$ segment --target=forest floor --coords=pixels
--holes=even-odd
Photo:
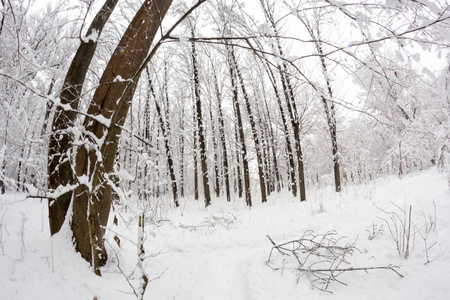
[[[321,189],[312,188],[308,190],[308,201],[301,203],[287,192],[270,195],[267,203],[261,204],[254,195],[254,206],[250,209],[246,207],[243,199],[236,199],[229,203],[222,199],[213,200],[212,206],[204,208],[203,202],[185,198],[178,209],[164,202],[135,205],[130,204],[126,211],[117,207],[110,217],[111,223],[106,234],[109,257],[107,265],[101,269],[103,277],[95,276],[92,269],[72,248],[67,223],[62,231],[53,237],[49,236],[47,208],[47,200],[25,199],[23,194],[9,193],[0,196],[0,299],[94,299],[136,299],[133,289],[139,286],[139,272],[135,271],[137,258],[137,217],[144,207],[147,211],[145,234],[146,257],[144,267],[150,280],[143,299],[330,299],[450,299],[450,197],[446,178],[433,169],[399,178],[393,177],[384,178],[358,185],[347,185],[339,195],[329,187]],[[309,253],[298,251],[299,258],[306,261],[302,268],[311,270],[323,268],[360,268],[396,266],[400,268],[362,271],[335,272],[329,286],[321,285],[314,274],[326,279],[326,274],[301,272],[293,255],[282,255],[275,249],[267,263],[273,245],[267,236],[278,244],[302,238],[313,238],[308,233],[315,235],[331,234],[335,254],[345,248],[354,253],[337,266],[338,258],[332,266],[322,258],[320,263],[314,255],[320,249],[312,249]],[[400,229],[400,240],[409,234],[410,238],[408,259],[399,253],[391,232],[395,233],[395,229]],[[112,224],[115,215],[118,220],[118,226]],[[403,236],[402,223],[408,229]],[[120,238],[120,248],[114,238]]]

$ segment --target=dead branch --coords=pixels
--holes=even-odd
[[[362,252],[354,246],[356,240],[352,243],[344,243],[345,236],[339,237],[335,231],[330,231],[324,234],[317,234],[310,230],[308,230],[298,239],[278,244],[268,235],[267,236],[272,245],[266,264],[275,271],[280,270],[284,271],[287,265],[294,263],[295,267],[291,267],[292,270],[297,272],[297,283],[302,276],[307,276],[312,286],[322,291],[332,293],[328,288],[332,282],[347,285],[337,277],[346,272],[377,270],[391,270],[401,277],[404,277],[395,269],[400,267],[391,265],[385,266],[363,267],[342,267],[342,265],[350,265],[348,258],[352,256],[355,251]],[[283,256],[281,263],[275,263],[274,258],[274,250]],[[289,263],[289,257],[293,258]]]
[[[178,226],[191,232],[202,232],[206,230],[208,234],[212,234],[216,229],[217,225],[224,227],[228,231],[232,225],[237,221],[237,217],[234,213],[228,212],[230,213],[223,213],[218,215],[214,215],[206,219],[202,222],[198,224],[194,225],[185,225],[180,223]]]

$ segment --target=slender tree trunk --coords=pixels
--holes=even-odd
[[[321,98],[323,103],[326,115],[331,139],[333,160],[334,167],[334,171],[335,191],[340,193],[341,189],[341,182],[340,167],[338,147],[336,123],[334,102],[329,102],[323,95]],[[330,81],[325,60],[324,60],[322,47],[319,38],[316,42],[316,47],[320,55],[320,59],[322,68],[326,82],[328,94],[331,100],[333,100],[333,95]]]
[[[206,207],[211,204],[211,200],[209,183],[207,163],[205,138],[204,127],[202,118],[202,114],[200,92],[200,83],[199,79],[197,62],[195,42],[193,40],[191,44],[192,54],[193,69],[194,81],[194,90],[196,102],[197,124],[198,128],[200,152],[201,165],[203,184],[203,188],[205,200],[205,205]],[[194,31],[192,28],[192,38],[194,38]]]
[[[219,89],[218,81],[216,73],[213,67],[214,75],[214,81],[217,100],[218,106],[218,110],[219,132],[219,137],[223,153],[222,161],[224,177],[225,177],[225,183],[226,197],[228,202],[232,201],[231,200],[230,189],[230,185],[229,172],[227,147],[226,143],[225,130],[223,114],[222,107],[222,98]],[[241,194],[242,197],[242,191]]]
[[[244,178],[242,177],[241,168],[241,159],[243,159],[242,152],[242,146],[240,140],[240,136],[239,127],[236,123],[234,127],[234,128],[236,148],[235,150],[236,160],[236,164],[235,173],[236,173],[235,180],[235,193],[237,190],[238,194],[238,198],[242,198],[243,193],[243,189],[242,182],[244,182]],[[236,120],[238,119],[238,117],[236,109],[234,105],[234,100],[233,102],[233,107]],[[239,112],[240,114],[240,109]]]
[[[263,118],[260,106],[256,100],[255,105],[255,109],[257,116],[257,124],[260,131],[260,151],[262,159],[263,172],[265,181],[264,183],[266,190],[267,196],[270,196],[270,194],[273,190],[273,179],[270,161],[269,156],[270,151],[268,147],[268,142],[269,134],[265,125],[268,122],[263,122]],[[263,93],[264,95],[264,88]]]
[[[285,100],[290,102],[287,103],[289,113],[290,113],[294,135],[297,158],[298,175],[300,190],[300,201],[306,201],[306,193],[305,182],[304,169],[302,149],[301,147],[300,128],[299,119],[292,87],[289,78],[287,74],[287,68],[284,64],[284,69],[283,76],[284,74],[285,87],[287,88],[287,92],[288,98]]]
[[[261,147],[258,134],[258,131],[252,110],[251,108],[249,99],[240,70],[238,67],[236,58],[233,50],[231,47],[230,54],[231,54],[232,66],[235,70],[237,78],[238,78],[245,102],[246,106],[247,113],[249,118],[252,131],[253,139],[254,139],[256,156],[257,156],[258,172],[260,184],[261,199],[263,203],[268,201],[267,200],[265,181],[261,151]]]
[[[104,71],[87,112],[88,117],[84,121],[84,127],[87,133],[83,145],[77,149],[75,170],[77,187],[74,192],[72,228],[75,247],[82,257],[91,263],[94,267],[96,274],[100,275],[99,267],[106,263],[107,255],[103,239],[111,207],[112,189],[110,175],[113,171],[114,162],[123,125],[126,119],[131,102],[152,42],[165,15],[172,2],[171,0],[157,0],[153,1],[146,1],[137,12],[112,55]],[[117,80],[119,77],[126,80]]]
[[[266,108],[267,114],[267,120],[266,124],[267,128],[267,132],[272,156],[274,172],[275,172],[275,178],[276,182],[277,192],[280,192],[281,188],[281,181],[278,163],[275,146],[276,145],[274,133],[273,134],[272,120],[271,120],[269,107],[266,98],[264,98],[265,110]],[[287,133],[285,136],[287,137]]]
[[[211,128],[213,144],[214,159],[213,163],[214,167],[214,189],[216,197],[219,198],[220,196],[220,174],[219,165],[218,148],[217,137],[216,128],[214,124],[214,119],[213,117],[211,103],[210,104],[210,110],[209,108],[211,123]]]
[[[194,178],[194,199],[197,200],[199,199],[199,192],[198,163],[198,155],[199,151],[198,138],[198,129],[197,118],[196,105],[195,92],[194,90],[193,107],[193,122],[194,126],[193,143],[193,150]]]
[[[232,54],[232,50],[229,46],[227,49],[229,62],[229,67],[231,82],[233,98],[233,105],[237,121],[238,143],[240,147],[237,152],[238,157],[242,157],[243,164],[244,186],[245,196],[247,206],[252,206],[250,179],[248,160],[247,152],[245,143],[245,139],[240,108],[238,101],[238,90],[236,80],[237,75],[235,74],[235,70],[233,60],[231,56]]]
[[[45,134],[47,130],[48,125],[48,121],[50,117],[51,111],[53,106],[53,102],[49,101],[48,101],[46,105],[46,109],[44,119],[43,125],[41,131],[41,136],[42,138]],[[50,83],[49,89],[47,93],[48,96],[50,96],[53,91],[54,84],[55,80],[53,77]]]
[[[174,169],[174,165],[173,161],[172,154],[169,144],[169,140],[168,133],[166,130],[166,125],[162,113],[161,108],[157,100],[152,83],[150,78],[150,74],[148,68],[146,68],[148,78],[149,88],[152,95],[155,101],[155,106],[159,121],[160,127],[161,132],[163,137],[165,150],[165,154],[167,155],[167,160],[172,191],[173,200],[176,207],[180,206],[179,205],[178,198],[177,183]]]
[[[151,96],[151,92],[149,90],[147,96],[147,101],[145,101],[144,110],[143,123],[144,121],[143,128],[143,135],[146,142],[143,146],[147,154],[148,153],[150,152],[150,148],[149,143],[151,143],[152,139],[151,131],[152,123],[150,119],[150,102],[149,100]],[[150,194],[150,189],[149,178],[150,174],[149,169],[150,169],[147,163],[145,163],[144,170],[144,178],[143,176],[144,184],[144,190],[145,198],[148,199]]]
[[[61,186],[73,185],[74,181],[74,177],[71,163],[73,146],[72,142],[73,138],[68,129],[73,127],[79,103],[79,100],[86,75],[97,46],[97,39],[90,38],[95,31],[99,37],[118,0],[106,0],[104,5],[94,18],[72,61],[64,81],[60,97],[61,104],[70,106],[71,110],[67,110],[59,106],[56,109],[51,129],[52,133],[50,137],[48,159],[48,185],[51,190],[55,190]],[[59,231],[65,219],[68,208],[72,198],[72,192],[67,192],[49,202],[49,216],[50,232],[52,235]]]
[[[331,101],[328,101],[322,93],[321,98],[325,112],[331,140],[334,169],[334,173],[335,191],[340,193],[341,189],[341,182],[340,167],[336,125],[335,110],[334,103],[332,102],[333,96],[330,79],[325,61],[324,54],[320,37],[319,22],[317,22],[316,33],[314,30],[308,23],[303,21],[303,23],[308,31],[311,37],[314,41],[316,49],[319,54],[319,57],[323,74],[325,79],[328,95]]]
[[[180,177],[179,175],[180,181],[180,197],[184,198],[184,176],[185,178],[184,171],[184,161],[185,141],[184,134],[180,134],[179,139],[179,152],[180,158],[179,156],[179,161]],[[181,112],[180,123],[181,121],[180,128],[184,128],[184,111],[182,108]]]

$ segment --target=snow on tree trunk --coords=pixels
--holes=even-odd
[[[113,172],[113,166],[120,136],[135,90],[138,81],[142,71],[142,66],[146,58],[153,40],[160,26],[160,22],[164,17],[172,2],[171,0],[158,0],[156,1],[146,1],[137,12],[112,55],[101,78],[87,112],[88,116],[84,122],[84,138],[77,150],[75,169],[77,187],[74,192],[72,228],[75,246],[83,258],[91,262],[97,274],[101,274],[98,267],[104,265],[107,259],[103,238],[110,211],[112,198],[112,182],[109,175]]]
[[[83,39],[73,59],[65,78],[60,97],[61,104],[70,106],[71,110],[58,106],[56,110],[51,128],[52,132],[50,137],[48,157],[48,185],[50,189],[55,190],[61,186],[72,185],[74,181],[73,171],[71,161],[71,153],[73,146],[73,137],[69,129],[72,127],[77,116],[76,110],[78,109],[79,102],[85,78],[97,46],[97,39]],[[72,192],[70,191],[49,202],[49,213],[50,231],[52,235],[58,232],[64,222],[69,205],[72,198]],[[94,32],[98,38],[116,5],[119,0],[107,0],[95,17],[86,33],[86,37],[90,37]]]

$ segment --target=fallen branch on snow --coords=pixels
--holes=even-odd
[[[362,252],[354,246],[354,242],[350,244],[342,244],[341,241],[346,237],[334,238],[338,234],[334,231],[330,231],[324,234],[317,234],[310,230],[308,230],[298,239],[279,244],[275,243],[268,234],[267,237],[273,245],[266,263],[269,267],[276,271],[281,269],[283,272],[289,262],[289,257],[295,258],[295,266],[294,270],[298,272],[297,283],[302,276],[306,275],[314,288],[331,293],[328,289],[330,283],[335,282],[345,285],[347,284],[336,278],[345,272],[377,270],[390,270],[396,273],[398,276],[403,277],[396,269],[400,266],[387,265],[389,266],[361,267],[342,267],[341,265],[345,264],[349,265],[347,258],[352,255],[355,250]],[[280,267],[275,267],[272,258],[275,249],[284,258]],[[318,268],[319,263],[322,267]]]

